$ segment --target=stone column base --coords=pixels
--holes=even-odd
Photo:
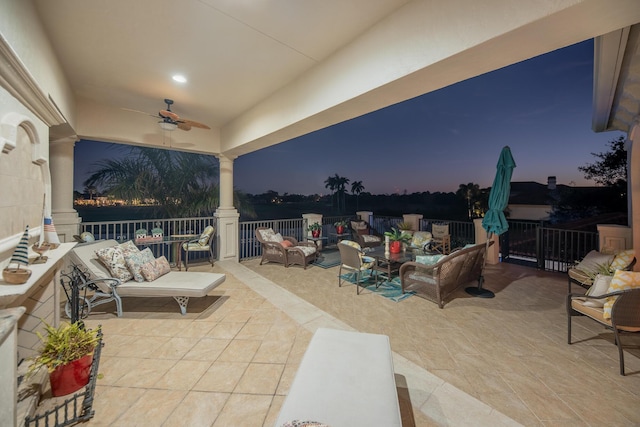
[[[82,220],[78,215],[77,211],[73,210],[68,211],[55,211],[52,213],[52,217],[60,242],[70,242],[74,241],[73,236],[79,234],[79,226]]]

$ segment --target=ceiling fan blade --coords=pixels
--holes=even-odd
[[[160,110],[159,115],[164,118],[169,118],[175,121],[178,120],[179,120],[179,116],[171,111],[167,110]]]
[[[195,121],[179,118],[181,119],[177,119],[177,121],[190,125],[192,127],[194,127],[204,129],[210,129],[210,127],[204,124]]]
[[[177,121],[176,123],[178,128],[182,130],[187,131],[191,130],[191,125],[188,124],[181,121]]]
[[[153,114],[151,114],[147,112],[121,107],[122,110],[138,113],[158,118],[158,117],[162,118],[160,116]]]

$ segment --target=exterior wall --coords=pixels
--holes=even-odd
[[[548,205],[515,205],[511,204],[507,207],[509,211],[509,219],[516,220],[545,220],[549,219],[550,212],[552,211],[552,206]]]

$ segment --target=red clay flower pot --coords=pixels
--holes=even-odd
[[[322,230],[312,230],[311,233],[312,233],[312,237],[315,238],[319,238],[320,234],[320,231]]]
[[[80,389],[88,383],[90,371],[92,363],[93,354],[89,354],[81,358],[59,367],[50,373],[51,392],[54,397],[67,395]]]
[[[336,233],[339,234],[343,234],[344,232],[344,226],[336,226]]]
[[[402,242],[398,241],[393,241],[389,242],[389,251],[392,253],[400,253],[402,249]]]

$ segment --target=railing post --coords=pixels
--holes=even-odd
[[[544,232],[543,227],[537,225],[536,230],[536,249],[537,269],[544,269],[545,264],[544,247]]]

